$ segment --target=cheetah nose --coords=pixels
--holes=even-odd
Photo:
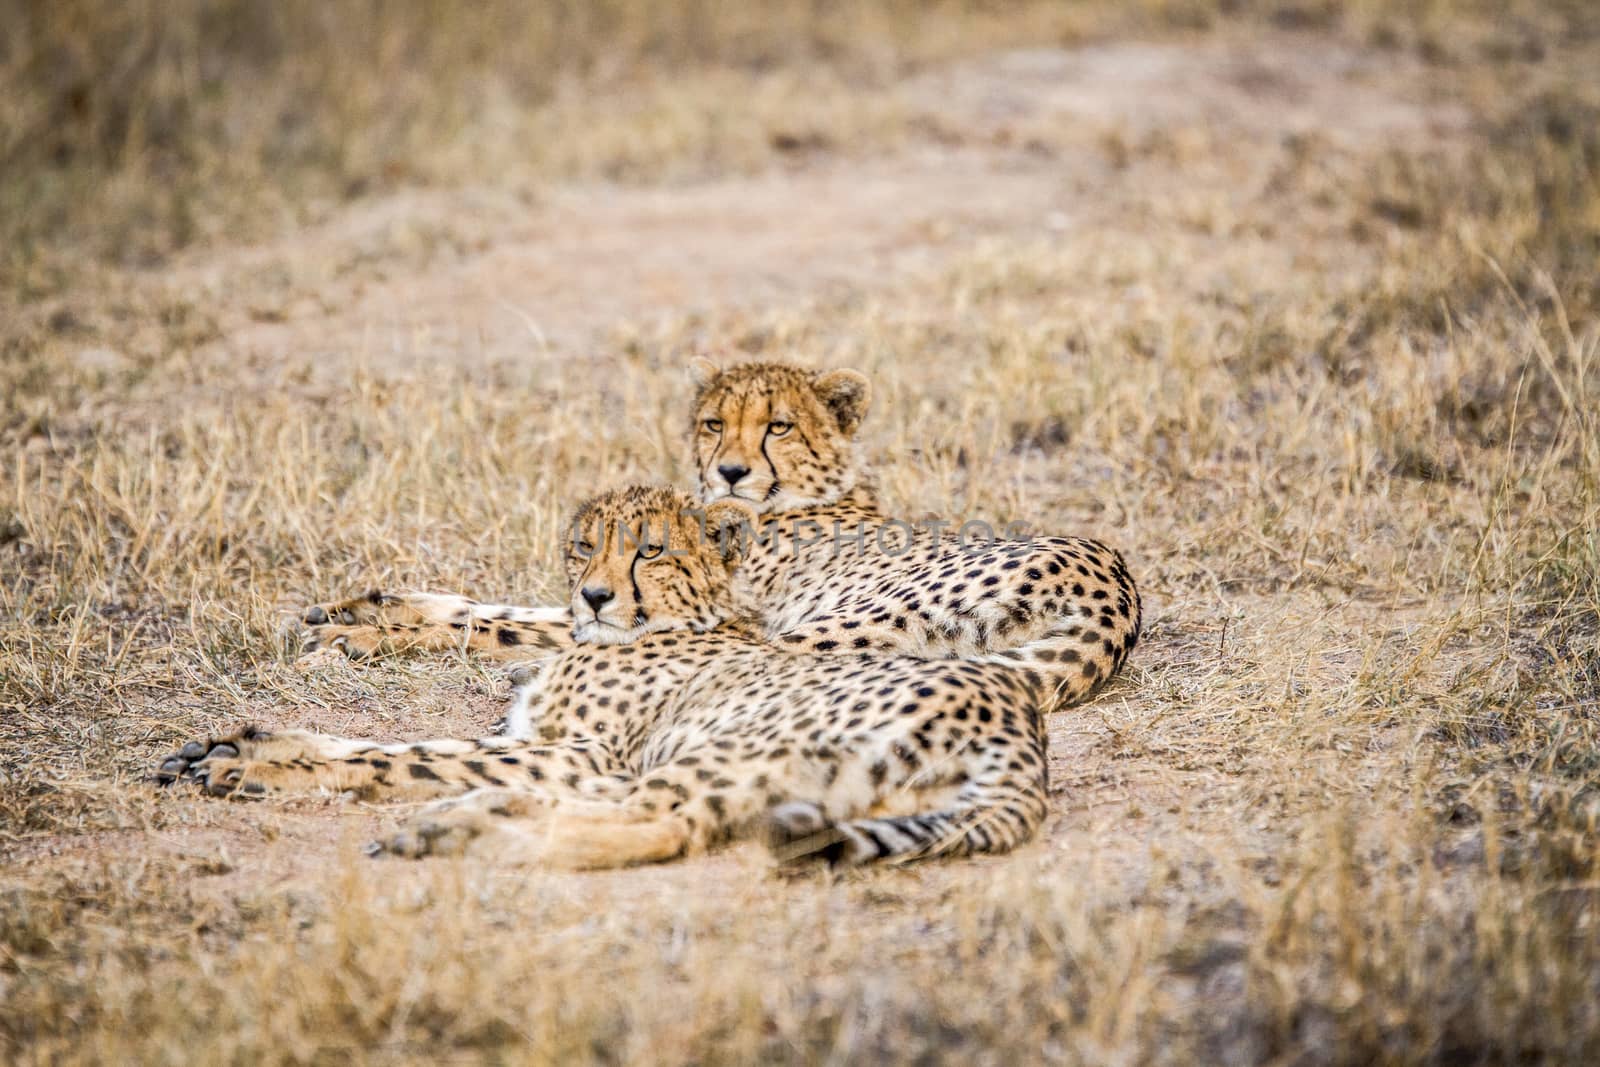
[[[750,468],[742,465],[732,464],[718,465],[717,471],[725,480],[730,489],[743,478],[750,473]]]
[[[582,596],[584,600],[597,615],[603,607],[615,598],[615,594],[612,590],[601,587],[585,587],[582,591]]]

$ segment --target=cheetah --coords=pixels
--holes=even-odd
[[[876,512],[876,495],[859,456],[855,434],[866,413],[871,388],[865,376],[854,370],[815,372],[779,363],[755,363],[720,371],[709,361],[697,358],[690,367],[697,394],[694,425],[701,426],[727,405],[731,438],[752,437],[780,415],[772,441],[752,440],[752,451],[760,455],[759,470],[744,463],[738,450],[718,459],[723,450],[714,448],[697,458],[701,499],[708,503],[725,496],[748,501],[759,510],[821,508],[847,501]],[[464,649],[489,659],[521,664],[534,663],[572,645],[572,616],[565,606],[527,607],[484,603],[459,595],[422,593],[390,594],[374,591],[348,600],[312,606],[302,615],[306,651],[332,647],[359,661],[379,653],[430,652]],[[696,451],[704,451],[704,437],[696,438]],[[735,491],[727,478],[743,482]]]
[[[739,501],[721,501],[696,512],[697,501],[675,489],[635,487],[602,495],[582,506],[571,526],[567,556],[574,644],[551,661],[540,684],[524,688],[516,710],[530,739],[489,738],[385,745],[296,731],[243,730],[190,743],[160,763],[162,781],[192,780],[212,795],[257,796],[323,788],[356,792],[372,799],[425,799],[433,802],[370,849],[402,857],[465,853],[504,863],[596,868],[675,859],[765,830],[768,842],[785,864],[819,859],[837,867],[1005,851],[1031,839],[1046,812],[1047,771],[1044,711],[1051,685],[1038,671],[996,663],[937,661],[865,651],[851,655],[780,654],[735,600],[735,574],[745,543],[732,529],[754,513]]]
[[[871,401],[868,379],[854,370],[816,372],[777,363],[752,363],[721,370],[698,360],[691,436],[700,500],[707,505],[723,500],[743,501],[758,513],[736,582],[736,597],[747,613],[765,620],[767,640],[793,652],[880,651],[936,658],[991,659],[1047,669],[1056,680],[1055,708],[1085,701],[1117,673],[1137,643],[1142,620],[1140,595],[1120,553],[1098,541],[1071,536],[987,541],[932,524],[911,525],[883,514],[855,437]],[[332,644],[357,657],[382,649],[466,647],[503,660],[531,661],[570,645],[572,618],[566,608],[522,608],[430,595],[376,595],[309,610],[312,644]]]

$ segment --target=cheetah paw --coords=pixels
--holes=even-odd
[[[237,792],[247,795],[257,795],[265,791],[259,784],[245,781],[240,749],[270,739],[271,733],[247,726],[224,737],[193,740],[161,759],[150,777],[157,785],[166,786],[182,781],[192,782],[212,796],[222,796]]]
[[[296,666],[310,665],[315,666],[329,659],[328,652],[352,661],[365,659],[379,653],[386,633],[379,624],[392,621],[391,615],[406,614],[404,598],[373,590],[362,596],[341,601],[315,605],[303,611],[298,626],[291,627],[292,639],[302,653]],[[316,661],[311,658],[322,654]]]
[[[397,831],[383,838],[368,843],[363,850],[368,856],[378,857],[386,855],[416,859],[431,856],[458,855],[465,852],[482,831],[475,822],[454,818],[419,817]]]

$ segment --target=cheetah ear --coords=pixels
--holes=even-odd
[[[711,361],[702,357],[697,357],[690,360],[689,369],[691,381],[697,389],[703,389],[720,374],[720,369]]]
[[[758,522],[758,515],[754,508],[744,502],[726,498],[708,505],[705,510],[705,529],[707,537],[713,539],[718,548],[724,564],[730,568],[742,561],[748,548],[748,538],[753,536]]]
[[[821,374],[813,379],[814,391],[834,415],[842,431],[847,435],[854,435],[868,411],[871,389],[867,377],[856,370],[838,370]]]

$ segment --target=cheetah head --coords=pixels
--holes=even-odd
[[[854,490],[861,478],[855,435],[869,407],[870,385],[864,374],[851,370],[819,372],[777,363],[754,363],[719,369],[704,359],[692,363],[697,390],[691,431],[701,498],[708,503],[729,498],[748,501],[762,512],[830,504]]]
[[[650,632],[684,629],[707,630],[735,616],[730,578],[744,546],[737,534],[741,524],[753,522],[756,513],[746,504],[726,500],[706,506],[675,488],[636,486],[601,494],[580,507],[568,528],[567,567],[576,642],[625,645]]]

